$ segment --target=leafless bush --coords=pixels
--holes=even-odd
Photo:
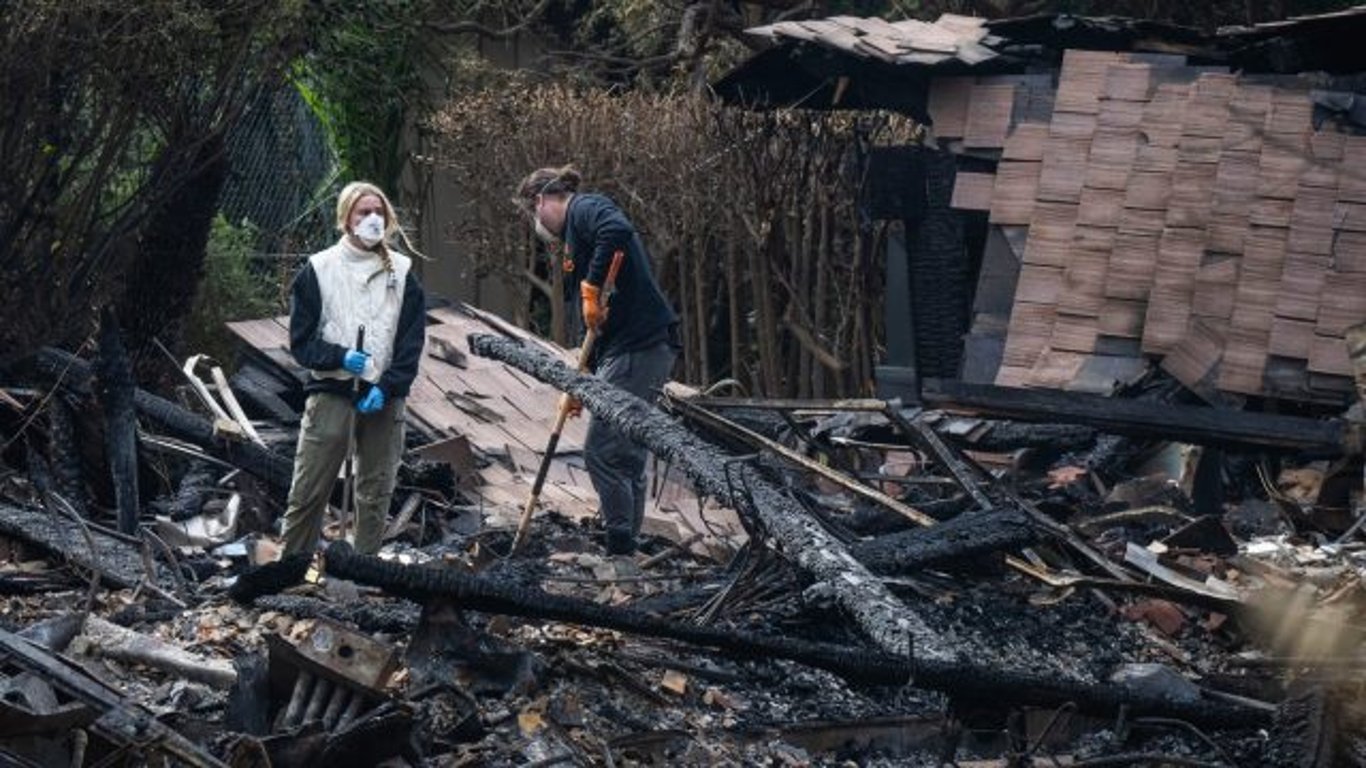
[[[496,277],[530,301],[536,292],[551,300],[553,336],[566,340],[557,271],[542,265],[526,225],[509,201],[517,183],[532,168],[574,162],[585,174],[587,187],[608,194],[627,210],[651,251],[660,280],[684,319],[686,379],[703,384],[733,376],[752,392],[775,396],[840,396],[869,391],[879,338],[882,295],[880,229],[860,217],[858,204],[871,145],[908,141],[915,127],[903,117],[881,113],[747,112],[692,98],[645,92],[616,93],[556,86],[495,88],[453,99],[432,120],[437,162],[451,174],[464,202],[450,236],[483,274]]]

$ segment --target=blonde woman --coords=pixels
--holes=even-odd
[[[346,185],[337,199],[336,226],[342,235],[336,244],[312,256],[296,276],[291,287],[290,350],[296,361],[309,371],[306,405],[302,421],[284,523],[285,557],[313,554],[319,541],[326,506],[347,453],[350,434],[355,428],[355,550],[370,555],[378,550],[404,444],[405,399],[416,376],[425,338],[425,298],[409,257],[395,251],[392,244],[397,238],[412,252],[387,196],[376,185],[359,181]],[[357,348],[357,335],[363,326],[363,348]]]

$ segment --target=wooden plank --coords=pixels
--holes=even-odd
[[[1319,303],[1329,268],[1329,260],[1327,256],[1311,254],[1288,253],[1284,265],[1275,310],[1277,316],[1295,320],[1316,321],[1319,310]]]
[[[1366,273],[1366,232],[1352,231],[1338,231],[1333,241],[1331,251],[1333,269],[1338,273],[1357,274]]]
[[[1147,102],[1153,87],[1153,78],[1152,65],[1145,63],[1113,63],[1106,68],[1104,84],[1101,93],[1101,99],[1109,101]]]
[[[1070,49],[1065,51],[1059,78],[1059,85],[1055,109],[1059,111],[1095,114],[1099,112],[1099,99],[1105,82],[1106,72],[1110,65],[1128,60],[1126,54]]]
[[[1073,250],[1063,275],[1063,290],[1057,301],[1060,323],[1062,313],[1095,317],[1101,312],[1105,301],[1105,285],[1109,254],[1103,251]],[[1093,348],[1095,335],[1093,331],[1091,342]],[[1071,348],[1074,351],[1092,351]],[[1055,326],[1055,339],[1058,334]]]
[[[1229,257],[1206,261],[1197,271],[1192,310],[1193,316],[1226,320],[1232,316],[1238,282],[1239,258]]]
[[[1217,163],[1223,153],[1222,138],[1217,136],[1192,136],[1183,134],[1178,145],[1177,160],[1178,166],[1183,163]]]
[[[1348,428],[1342,419],[1320,419],[1108,397],[1071,392],[1015,389],[930,378],[923,382],[922,399],[928,407],[966,410],[983,415],[1046,423],[1083,424],[1105,432],[1207,445],[1276,447],[1329,453],[1342,453]]]
[[[1118,226],[1126,194],[1122,187],[1114,189],[1094,188],[1088,184],[1077,207],[1077,223],[1098,227],[1114,228]],[[1092,166],[1088,168],[1088,175],[1091,170]]]
[[[1184,336],[1190,316],[1196,274],[1202,260],[1206,236],[1202,230],[1190,228],[1168,228],[1163,231],[1158,247],[1157,266],[1150,295],[1143,340],[1144,352],[1166,352]]]
[[[1015,295],[1017,302],[1029,302],[1041,304],[1055,304],[1064,285],[1064,269],[1059,266],[1048,266],[1026,263],[1021,268]]]
[[[1089,139],[1094,135],[1097,129],[1097,116],[1092,114],[1086,114],[1063,112],[1055,112],[1049,124],[1048,136],[1060,138]]]
[[[1272,86],[1240,83],[1229,104],[1227,122],[1223,136],[1223,147],[1225,151],[1260,152],[1267,114],[1271,108]]]
[[[1345,339],[1339,336],[1329,336],[1316,334],[1313,338],[1308,363],[1308,370],[1314,373],[1337,376],[1351,376],[1353,372],[1350,357]]]
[[[1089,138],[1071,138],[1050,135],[1045,141],[1037,198],[1042,201],[1064,202],[1075,203],[1079,202],[1086,174],[1086,167],[1090,143]]]
[[[1254,199],[1249,210],[1248,219],[1249,224],[1255,226],[1285,228],[1290,226],[1294,203],[1293,197],[1279,198],[1260,196]]]
[[[1052,389],[1064,389],[1073,381],[1080,372],[1087,358],[1085,354],[1050,349],[1041,354],[1030,372],[1029,382],[1030,386]]]
[[[1095,133],[1090,144],[1084,181],[1084,186],[1088,189],[1125,190],[1134,166],[1141,140],[1138,131],[1103,129]]]
[[[1260,331],[1236,328],[1229,328],[1218,375],[1218,388],[1224,391],[1250,395],[1260,394],[1262,388],[1262,376],[1266,365],[1269,331]]]
[[[1308,90],[1281,88],[1274,88],[1272,95],[1271,108],[1266,121],[1266,131],[1271,134],[1279,134],[1299,136],[1311,130],[1313,105]]]
[[[1263,197],[1271,197],[1293,199],[1298,188],[1301,174],[1309,167],[1307,141],[1283,136],[1276,136],[1263,142],[1257,182],[1258,193]]]
[[[1029,162],[1003,161],[998,166],[989,221],[994,224],[1009,225],[1029,225],[1031,219],[1039,184],[1041,163]]]
[[[1099,321],[1095,315],[1073,315],[1060,311],[1055,322],[1050,343],[1050,350],[1089,355],[1095,351],[1097,342]]]
[[[979,85],[973,86],[969,99],[967,118],[963,138],[964,147],[972,148],[1003,148],[1009,131],[1016,90],[1016,85]]]
[[[994,192],[995,180],[995,175],[990,173],[979,173],[960,171],[956,175],[954,188],[950,204],[952,208],[963,210],[990,211]]]
[[[1107,267],[1105,289],[1104,293],[1107,298],[1143,301],[1148,298],[1156,267],[1159,237],[1155,235],[1121,232],[1116,235],[1114,248]]]
[[[1135,172],[1129,176],[1124,204],[1126,209],[1138,209],[1160,211],[1166,211],[1172,194],[1172,179],[1169,174],[1161,173]]]
[[[1145,112],[1148,106],[1148,101],[1119,101],[1103,99],[1097,119],[1097,130],[1116,129],[1128,131],[1136,131],[1143,127]]]
[[[1332,252],[1334,238],[1333,231],[1334,219],[1337,212],[1335,189],[1301,185],[1293,202],[1290,224],[1288,249],[1296,252],[1328,255]]]
[[[1321,297],[1316,327],[1316,333],[1321,336],[1343,336],[1348,328],[1366,320],[1366,273],[1351,273],[1347,274],[1331,272],[1326,277]],[[1325,373],[1338,373],[1338,371],[1315,369]]]
[[[1020,122],[1012,130],[1006,140],[1001,159],[1008,160],[1033,161],[1038,162],[1043,160],[1044,143],[1048,135],[1049,127],[1047,123],[1035,122]]]
[[[1120,222],[1117,230],[1122,233],[1158,235],[1164,230],[1165,210],[1133,208],[1126,207],[1121,211]]]
[[[1204,73],[1197,78],[1185,107],[1182,128],[1182,139],[1183,145],[1187,138],[1208,138],[1216,140],[1221,149],[1229,118],[1229,106],[1236,89],[1236,76],[1222,73]]]
[[[1366,142],[1366,136],[1351,135],[1343,138],[1341,167],[1343,170],[1338,179],[1340,199],[1353,202],[1366,203],[1366,169]]]
[[[1204,227],[1208,222],[1213,204],[1213,192],[1217,171],[1217,164],[1195,163],[1179,164],[1173,172],[1170,183],[1171,193],[1165,221],[1168,227]]]
[[[1272,323],[1268,351],[1271,355],[1300,360],[1307,360],[1313,343],[1315,323],[1307,320],[1298,320],[1281,317],[1274,317]]]
[[[1160,366],[1189,389],[1196,392],[1201,392],[1210,388],[1209,381],[1221,360],[1225,343],[1224,334],[1212,324],[1198,319],[1191,323],[1185,335],[1162,359]]]
[[[1260,155],[1253,152],[1223,152],[1217,166],[1209,226],[1209,249],[1229,253],[1241,253],[1247,229],[1248,213],[1256,192]]]
[[[1052,332],[1052,327],[1056,314],[1056,307],[1052,304],[1043,304],[1017,300],[1012,309],[1006,344],[1002,360],[1002,367],[1016,367],[1031,368],[1040,353],[1046,348]]]
[[[1146,302],[1137,300],[1107,298],[1098,320],[1098,329],[1101,334],[1129,339],[1141,339],[1146,309]]]
[[[1075,225],[1078,214],[1078,206],[1065,203],[1037,202],[1034,208],[1023,258],[1026,263],[1062,267],[1066,265],[1073,245]]]
[[[1073,249],[1081,249],[1107,252],[1112,252],[1115,246],[1117,235],[1117,228],[1091,225],[1078,223],[1074,230]]]

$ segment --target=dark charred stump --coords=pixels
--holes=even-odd
[[[47,408],[49,429],[48,436],[48,453],[54,491],[61,495],[81,516],[88,517],[89,501],[72,409],[65,397],[58,395],[50,400]]]
[[[101,316],[97,362],[94,367],[97,386],[97,397],[105,422],[106,453],[114,489],[119,531],[128,534],[136,532],[139,523],[140,503],[138,483],[137,422],[134,400],[136,386],[130,361],[122,340],[115,313],[106,306]]]
[[[1027,516],[1021,510],[1000,507],[988,512],[969,512],[932,527],[908,530],[852,545],[850,551],[874,573],[901,574],[977,557],[989,553],[1026,546],[1034,543],[1036,536]]]
[[[838,646],[672,621],[629,608],[615,607],[433,566],[408,566],[358,554],[345,542],[335,542],[326,551],[325,566],[329,575],[381,588],[388,592],[423,604],[442,598],[463,609],[579,624],[677,640],[723,651],[740,658],[786,659],[831,672],[855,683],[882,686],[914,685],[987,706],[1004,707],[1017,704],[1054,708],[1073,701],[1081,712],[1111,715],[1126,707],[1133,716],[1169,716],[1205,725],[1228,726],[1257,726],[1269,720],[1266,712],[1238,705],[1206,700],[1178,700],[1150,691],[1064,679],[1056,675],[984,666],[967,658],[929,658],[892,655],[875,650]]]
[[[171,436],[196,445],[215,457],[240,468],[265,482],[274,492],[277,500],[283,501],[292,479],[292,457],[284,456],[248,441],[235,441],[215,435],[211,421],[184,409],[165,399],[139,389],[134,392],[134,403],[138,412],[155,422]],[[39,373],[53,380],[62,377],[63,386],[77,393],[87,394],[93,366],[67,352],[52,348],[43,348],[35,358]]]
[[[948,658],[952,652],[915,612],[896,597],[793,499],[747,462],[739,462],[682,427],[649,404],[593,376],[581,375],[536,348],[499,336],[477,334],[468,337],[472,353],[502,361],[581,399],[595,416],[681,470],[703,494],[729,501],[737,509],[749,509],[790,560],[820,581],[828,583],[838,603],[877,646],[891,653],[905,653],[911,644],[926,658]]]

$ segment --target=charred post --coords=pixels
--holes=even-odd
[[[137,447],[137,420],[134,402],[135,384],[131,362],[123,343],[116,318],[112,310],[106,307],[101,316],[98,357],[96,366],[97,396],[104,417],[106,452],[113,484],[119,531],[130,535],[137,530],[140,510]]]

